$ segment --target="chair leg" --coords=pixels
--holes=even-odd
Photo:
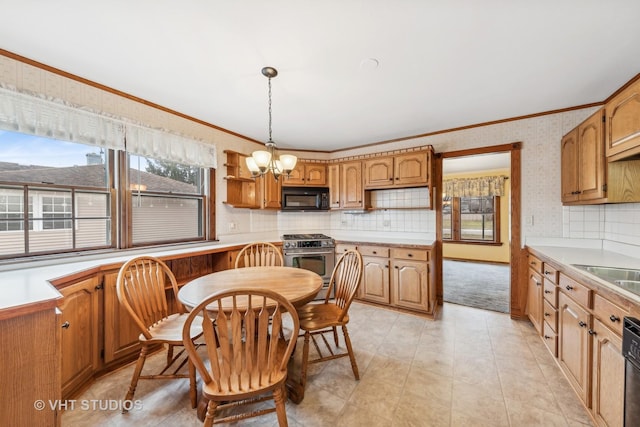
[[[357,365],[355,357],[349,335],[347,329],[346,325],[342,326],[343,333],[349,356],[351,363],[352,369],[356,380],[359,380],[359,374]]]
[[[173,359],[174,350],[174,346],[170,344],[168,345],[167,356],[167,360],[166,364],[168,367],[171,363]]]
[[[337,331],[337,327],[335,326],[332,327],[334,340],[336,347],[339,347],[338,335]]]
[[[146,346],[142,346],[136,364],[134,371],[129,389],[125,397],[125,400],[128,401],[132,400],[136,389],[139,378],[146,360],[148,350]],[[126,413],[127,411],[125,408],[126,405],[123,405],[122,413]]]
[[[280,427],[288,427],[288,422],[286,412],[285,404],[285,400],[286,392],[284,388],[284,383],[283,386],[275,388],[273,393],[278,422]]]
[[[303,391],[306,386],[306,380],[308,364],[309,351],[310,339],[310,332],[306,330],[304,337],[304,342],[302,360],[302,368],[300,381]]]
[[[210,400],[208,404],[207,409],[206,415],[204,421],[204,427],[212,427],[214,423],[214,416],[216,409],[218,405],[214,400]]]
[[[197,408],[197,390],[196,377],[195,366],[189,358],[188,363],[188,367],[190,387],[190,392],[189,392],[192,408]]]

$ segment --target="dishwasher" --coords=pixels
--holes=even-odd
[[[632,317],[624,317],[623,339],[622,352],[625,358],[625,382],[624,427],[635,427],[640,426],[640,320]]]

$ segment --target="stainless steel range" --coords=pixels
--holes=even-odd
[[[329,281],[335,265],[335,241],[331,238],[323,234],[286,234],[280,237],[283,241],[284,266],[303,268],[314,272],[318,274],[323,278],[324,284],[316,299],[324,299],[328,288]]]

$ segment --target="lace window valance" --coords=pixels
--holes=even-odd
[[[448,197],[456,197],[503,196],[506,176],[486,176],[488,177],[449,179],[443,179],[443,194]]]

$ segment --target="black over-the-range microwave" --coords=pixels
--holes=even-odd
[[[326,187],[286,187],[282,186],[282,198],[281,202],[283,211],[324,211],[329,210],[329,189]]]

